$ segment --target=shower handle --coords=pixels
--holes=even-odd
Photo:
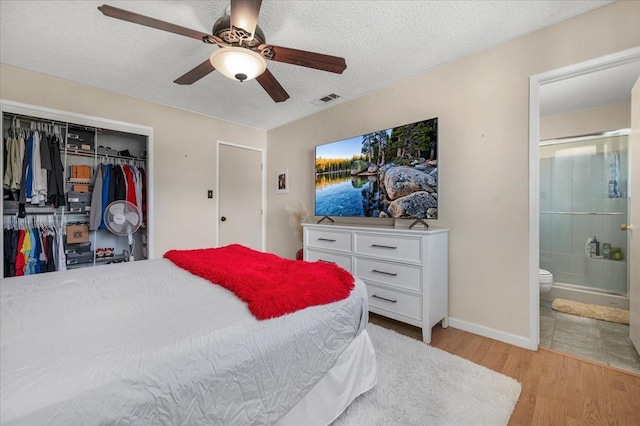
[[[635,228],[634,227],[633,225],[621,224],[620,229],[622,231],[631,231]]]

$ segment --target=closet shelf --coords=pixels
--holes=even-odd
[[[62,212],[61,210],[50,207],[51,208],[43,207],[27,207],[26,209],[27,215],[44,215],[61,214]],[[10,208],[3,208],[3,216],[9,216],[18,214],[18,209]]]
[[[74,149],[65,148],[60,150],[62,151],[68,155],[80,156],[85,157],[93,157],[95,156],[95,152],[93,150],[89,150],[75,149]]]
[[[68,148],[64,147],[66,148],[61,148],[61,152],[65,153],[68,155],[78,156],[85,157],[89,157],[93,158],[95,155],[98,159],[103,158],[124,160],[147,163],[147,158],[141,158],[109,154],[105,154],[97,153],[93,150],[85,150],[73,148]]]
[[[127,259],[126,258],[123,254],[120,254],[109,257],[96,258],[96,263],[103,263],[117,261],[124,261]]]

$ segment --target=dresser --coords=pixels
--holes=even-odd
[[[442,320],[442,327],[447,327],[448,303],[448,229],[411,230],[404,228],[345,225],[303,224],[304,234],[304,260],[309,261],[323,261],[333,263],[345,269],[363,281],[367,285],[369,311],[422,328],[423,341],[430,344],[432,327]]]

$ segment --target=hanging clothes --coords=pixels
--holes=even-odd
[[[143,224],[147,224],[147,184],[146,173],[144,169],[140,168],[142,184],[142,192],[141,190],[142,196],[141,208],[143,219]]]
[[[13,228],[4,228],[3,231],[3,238],[4,242],[3,246],[4,264],[4,277],[11,277],[15,276],[16,248],[18,243],[19,231]]]
[[[124,173],[122,167],[119,165],[115,165],[115,187],[114,196],[115,196],[114,200],[126,200],[126,181]]]
[[[24,275],[31,275],[31,265],[30,261],[31,259],[32,243],[30,229],[26,227],[25,234],[22,246],[20,249],[20,253],[21,253],[24,259],[24,264],[23,268],[24,272]]]
[[[19,235],[18,244],[16,245],[15,262],[15,276],[20,276],[24,275],[24,271],[25,263],[24,256],[22,251],[22,247],[24,243],[26,232],[24,229],[19,229]]]
[[[44,171],[45,176],[43,179],[43,172],[41,164],[40,146],[41,138],[41,133],[37,131],[33,131],[32,134],[33,143],[32,148],[31,170],[32,175],[31,186],[31,204],[44,206],[46,187],[46,171]]]
[[[36,215],[23,220],[14,217],[3,217],[3,227],[4,249],[3,257],[5,277],[10,277],[43,273],[66,269],[66,260],[63,246],[64,234],[60,225],[56,225],[54,217],[47,215]]]
[[[12,191],[16,191],[19,187],[20,177],[21,179],[22,160],[19,156],[20,151],[19,146],[20,142],[18,138],[13,136],[14,131],[10,128],[10,136],[5,139],[5,173],[3,179],[3,188]]]
[[[66,259],[64,247],[64,243],[63,239],[64,235],[61,225],[55,229],[56,235],[54,243],[54,260],[57,271],[63,271],[67,269],[66,264]]]
[[[134,174],[135,188],[136,204],[140,213],[142,214],[142,177],[140,171],[138,167],[133,167]]]
[[[110,189],[112,185],[111,180],[111,173],[112,165],[106,163],[103,168],[104,173],[103,177],[102,200],[102,204],[100,214],[100,222],[99,229],[106,229],[106,226],[104,222],[104,212],[109,203]]]
[[[32,158],[31,154],[33,149],[33,139],[32,135],[26,136],[26,142],[24,154],[21,181],[19,201],[21,203],[26,203],[27,201],[31,202],[32,175],[31,158]]]
[[[96,168],[94,175],[93,190],[91,200],[91,208],[89,218],[89,229],[94,231],[100,228],[103,212],[103,206],[102,202],[103,198],[103,180],[104,168],[103,164],[99,163]]]
[[[64,170],[60,152],[60,147],[61,141],[58,135],[52,135],[49,146],[51,165],[51,171],[48,175],[48,202],[56,208],[65,205]]]
[[[134,205],[138,206],[137,205],[136,188],[135,190],[136,185],[134,181],[134,173],[132,168],[128,165],[123,165],[123,171],[125,176],[126,186],[126,200]]]
[[[55,256],[54,250],[53,250],[55,238],[54,234],[51,231],[47,233],[45,242],[46,250],[46,272],[52,272],[56,271]]]
[[[9,199],[16,200],[18,199],[17,191],[19,191],[22,178],[22,164],[24,153],[24,132],[16,126],[16,120],[14,119],[11,126],[7,131],[7,136],[4,140],[5,153],[4,160],[4,166],[3,187]]]

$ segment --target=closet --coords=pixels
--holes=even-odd
[[[2,203],[3,229],[0,251],[4,263],[3,278],[139,260],[150,258],[151,220],[150,198],[152,181],[150,154],[152,150],[153,128],[2,100],[0,104],[2,119],[2,165],[3,199]]]

